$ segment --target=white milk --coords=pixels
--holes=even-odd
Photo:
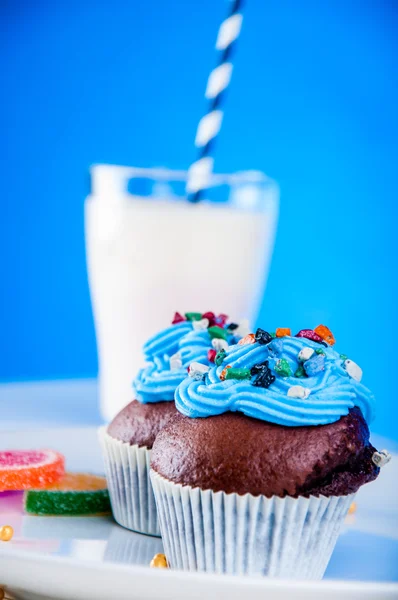
[[[101,412],[108,421],[132,399],[131,383],[138,369],[143,366],[142,346],[147,338],[170,323],[175,311],[211,311],[228,314],[234,321],[246,317],[254,319],[259,309],[272,253],[278,210],[278,190],[276,185],[261,174],[252,172],[228,176],[214,176],[214,183],[231,183],[230,201],[224,204],[202,202],[192,205],[180,197],[134,196],[126,193],[127,181],[134,176],[147,177],[156,182],[153,190],[166,193],[159,181],[184,180],[186,173],[158,170],[133,169],[101,165],[92,168],[93,194],[87,198],[85,207],[86,245],[90,288],[94,314],[98,348]]]

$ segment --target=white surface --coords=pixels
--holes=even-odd
[[[127,193],[128,180],[137,176],[134,169],[100,165],[92,169],[94,194],[87,199],[85,207],[85,228],[88,271],[97,338],[102,413],[108,421],[131,400],[131,380],[142,365],[142,346],[149,336],[166,327],[171,321],[175,311],[213,311],[230,315],[233,320],[255,317],[262,297],[272,254],[279,204],[277,185],[264,175],[251,172],[221,176],[228,189],[225,193],[225,202],[213,203],[205,201],[193,205],[181,197],[169,194],[165,197],[132,195]],[[184,183],[187,175],[172,171],[159,172],[149,169],[139,171],[140,177],[157,190],[159,182],[179,181]],[[210,186],[219,185],[219,176],[211,176]],[[253,204],[253,190],[257,191],[257,203]]]
[[[129,532],[116,525],[111,518],[83,518],[29,517],[22,514],[18,495],[0,495],[0,520],[2,524],[11,524],[16,531],[12,542],[0,544],[0,583],[7,585],[24,598],[36,598],[31,592],[56,600],[66,599],[83,600],[156,600],[204,600],[240,600],[245,594],[252,599],[298,600],[363,599],[384,600],[398,598],[398,587],[397,582],[398,546],[398,512],[396,504],[396,483],[398,475],[398,456],[384,468],[378,481],[362,488],[357,497],[358,509],[340,538],[323,582],[311,583],[288,582],[260,578],[199,575],[174,571],[162,572],[146,568],[153,554],[161,551],[161,540]],[[86,470],[102,473],[102,463],[95,428],[65,429],[26,431],[22,433],[0,432],[0,444],[2,448],[14,448],[51,447],[65,453],[69,470]],[[343,583],[338,579],[353,579]]]

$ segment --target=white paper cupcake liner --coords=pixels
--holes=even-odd
[[[106,426],[99,429],[99,437],[103,453],[105,469],[113,516],[120,525],[126,528],[137,532],[160,537],[160,530],[157,515],[156,505],[149,476],[149,468],[151,451],[146,448],[128,444],[113,438],[106,432]]]
[[[151,479],[156,500],[165,553],[171,567],[185,570],[235,574],[265,575],[275,577],[316,580],[322,578],[337,540],[344,518],[355,494],[337,497],[286,498],[231,494],[200,489],[170,482],[152,470]]]

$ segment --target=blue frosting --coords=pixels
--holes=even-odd
[[[194,331],[192,322],[184,321],[171,326],[156,334],[145,343],[143,350],[145,358],[149,364],[138,372],[137,376],[133,382],[133,389],[137,400],[144,403],[174,400],[175,389],[187,375],[187,369],[190,364],[195,361],[209,365],[207,354],[212,345],[208,330]],[[178,369],[170,369],[170,357],[178,351],[181,355],[182,367]]]
[[[183,414],[190,417],[206,417],[220,414],[229,411],[240,411],[251,417],[286,426],[322,425],[334,422],[348,413],[350,408],[356,406],[360,408],[367,422],[372,421],[374,414],[374,396],[366,387],[351,377],[343,367],[344,361],[332,347],[326,347],[305,338],[289,337],[274,340],[268,345],[252,344],[230,346],[222,365],[213,367],[202,381],[185,378],[176,390],[175,399],[177,409]],[[281,377],[275,373],[275,365],[278,359],[286,358],[294,374],[299,366],[298,353],[304,347],[323,350],[325,354],[324,369],[308,377]],[[253,386],[253,380],[220,380],[221,371],[228,365],[234,368],[250,368],[266,360],[269,360],[269,367],[276,376],[275,382],[267,388]],[[287,396],[289,388],[295,384],[310,389],[310,395],[304,399]]]

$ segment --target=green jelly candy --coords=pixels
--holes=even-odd
[[[223,329],[223,328],[216,325],[208,328],[208,332],[211,338],[212,339],[217,338],[227,340],[228,335],[227,331]]]
[[[283,377],[287,377],[292,375],[292,370],[287,360],[282,358],[277,361],[274,368],[275,372],[279,375]]]
[[[300,364],[297,369],[294,375],[295,377],[299,378],[303,378],[307,376],[303,366],[304,365]]]
[[[250,369],[242,368],[229,368],[226,372],[225,379],[232,379],[241,380],[250,379],[251,377],[251,373]]]
[[[340,354],[340,359],[342,359],[344,361],[348,359],[348,356],[344,354]]]
[[[222,349],[216,354],[215,361],[216,366],[220,366],[222,363],[226,355],[226,353],[225,349]]]
[[[185,316],[188,321],[198,321],[202,319],[202,313],[192,312],[187,312],[189,313],[185,313]]]
[[[316,349],[315,352],[316,354],[321,355],[325,355],[325,353],[322,349],[318,348],[320,349]]]

